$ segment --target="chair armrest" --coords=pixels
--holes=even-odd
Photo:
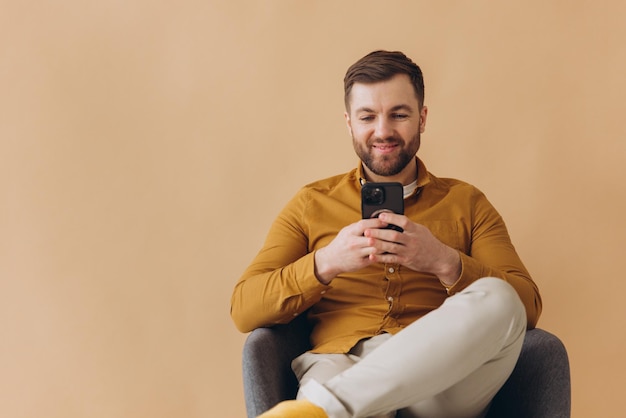
[[[571,413],[571,389],[569,361],[566,349],[558,337],[541,329],[534,329],[527,332],[519,359],[514,370],[509,378],[494,399],[491,410],[488,417],[527,418],[569,418]]]
[[[255,417],[269,409],[281,401],[295,398],[298,386],[297,380],[290,367],[292,360],[310,348],[309,336],[310,328],[306,320],[306,315],[301,315],[287,325],[279,325],[269,328],[259,328],[251,332],[246,339],[243,350],[243,377],[245,400],[248,417]]]

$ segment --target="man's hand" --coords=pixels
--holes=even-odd
[[[389,213],[380,214],[380,220],[386,223],[396,225],[404,229],[403,233],[388,229],[367,228],[364,232],[364,236],[369,239],[368,247],[377,249],[368,256],[372,262],[387,263],[396,263],[404,266],[412,270],[434,274],[447,286],[451,286],[460,278],[461,268],[460,255],[456,250],[444,244],[435,237],[427,227],[413,222],[405,216]]]
[[[329,245],[316,251],[315,256],[315,273],[319,281],[324,284],[329,284],[331,280],[339,274],[358,270],[378,261],[371,258],[378,250],[373,239],[365,236],[365,231],[370,230],[375,230],[379,228],[383,228],[388,224],[379,219],[371,219],[361,220],[342,229]]]

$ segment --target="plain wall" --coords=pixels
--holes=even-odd
[[[263,242],[270,223],[289,198],[305,183],[352,169],[357,163],[343,119],[342,77],[350,64],[373,49],[402,50],[423,67],[429,118],[419,154],[435,175],[465,179],[483,190],[505,218],[516,247],[543,293],[544,311],[538,325],[561,337],[569,351],[573,374],[573,417],[620,417],[626,346],[624,293],[625,189],[626,3],[618,1],[314,1],[68,1],[2,1],[0,21],[0,417],[243,417],[240,353],[245,336],[236,331],[228,315],[232,287]]]

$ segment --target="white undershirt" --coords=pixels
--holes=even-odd
[[[403,186],[403,195],[404,199],[408,198],[409,197],[414,193],[417,188],[417,178],[416,180],[409,184],[410,185]]]

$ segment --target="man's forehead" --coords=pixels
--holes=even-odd
[[[410,109],[419,108],[418,98],[408,76],[403,74],[400,74],[388,80],[370,83],[355,83],[352,87],[351,93],[349,99],[350,107],[354,110],[365,108],[372,109],[382,106],[388,108],[405,107]]]
[[[360,81],[355,81],[352,87],[352,91],[356,88],[375,88],[379,87],[399,85],[412,86],[410,78],[407,74],[397,74],[385,80],[368,82]]]

